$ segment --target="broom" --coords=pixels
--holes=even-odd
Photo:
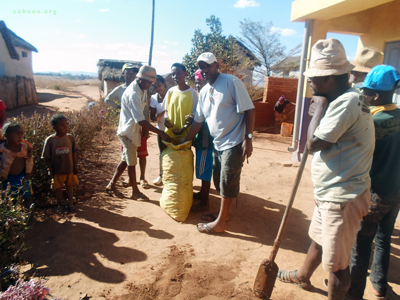
[[[263,260],[260,265],[255,281],[254,286],[254,293],[258,298],[265,299],[270,299],[273,290],[277,275],[279,269],[277,265],[274,261],[280,246],[281,241],[287,222],[291,207],[292,207],[295,197],[302,175],[309,152],[307,145],[304,150],[304,151],[294,184],[292,189],[290,198],[285,210],[280,226],[277,236],[274,242],[273,248],[268,259]]]

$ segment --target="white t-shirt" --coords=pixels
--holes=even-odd
[[[156,109],[156,115],[158,115],[163,112],[165,111],[165,110],[162,105],[162,103],[159,103],[158,100],[158,93],[151,96],[151,98],[150,107]],[[161,130],[164,131],[165,129],[164,120],[165,122],[165,115],[163,115],[163,116],[157,123],[156,127]]]
[[[220,73],[213,85],[208,84],[201,89],[197,108],[194,120],[200,123],[206,120],[209,127],[210,133],[214,140],[215,149],[219,151],[230,149],[243,142],[245,138],[246,129],[244,116],[244,112],[255,108],[242,81],[233,75]]]
[[[314,153],[311,170],[314,187],[314,195],[316,199],[321,201],[344,202],[349,202],[366,190],[370,185],[371,180],[369,175],[375,144],[375,135],[373,119],[369,111],[368,107],[364,105],[362,97],[358,94],[356,90],[351,88],[345,93],[333,101],[329,103],[327,110],[315,132],[314,135],[320,139],[332,143],[334,143],[325,149]]]
[[[128,137],[136,147],[141,147],[141,127],[138,123],[146,119],[143,113],[143,111],[146,105],[146,93],[143,92],[135,79],[126,89],[121,99],[121,109],[118,129],[117,134]]]

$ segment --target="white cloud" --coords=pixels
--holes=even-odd
[[[99,11],[105,13],[103,12],[107,12],[110,10],[108,9],[99,9]]]
[[[81,19],[77,19],[75,20],[77,23],[81,23],[83,21]]]
[[[252,7],[256,7],[260,6],[260,4],[254,0],[238,0],[234,5],[235,8],[241,8]]]
[[[292,36],[297,34],[297,31],[294,30],[289,28],[284,28],[272,27],[271,30],[272,33],[277,33],[281,35],[282,36]]]
[[[94,2],[96,0],[84,0],[87,2]]]

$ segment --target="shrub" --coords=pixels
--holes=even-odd
[[[24,240],[24,232],[27,228],[31,211],[23,206],[21,195],[11,192],[10,188],[7,188],[1,192],[0,207],[0,273],[10,277],[5,281],[3,280],[2,284],[7,286],[19,277],[14,274],[8,274],[9,266],[15,263],[19,263],[21,252],[25,249]],[[98,147],[107,144],[115,134],[115,126],[118,119],[118,112],[106,106],[103,101],[99,101],[89,109],[63,113],[69,119],[69,132],[75,136],[80,149],[78,153],[79,158],[78,163],[78,172],[80,164],[84,163],[86,159],[92,159],[95,155],[99,155]],[[34,166],[31,178],[34,202],[39,206],[44,206],[52,194],[50,187],[50,180],[45,180],[48,178],[47,167],[41,155],[45,138],[54,132],[51,126],[51,118],[53,114],[40,114],[34,113],[32,117],[25,117],[23,114],[14,120],[18,122],[24,127],[25,134],[24,139],[33,145]],[[43,299],[41,298],[4,298],[0,295],[0,299]],[[25,283],[19,280],[17,286],[24,286]]]
[[[46,299],[46,295],[50,294],[50,289],[44,286],[46,280],[41,279],[37,280],[33,279],[26,281],[19,279],[14,286],[10,286],[5,292],[0,292],[0,299],[9,300],[18,300],[22,299],[27,300],[41,300]],[[52,298],[52,300],[63,300],[61,299],[56,299]]]
[[[111,137],[115,135],[115,128],[118,118],[118,113],[106,105],[103,101],[99,101],[89,109],[78,111],[68,112],[62,113],[69,121],[69,131],[75,138],[79,147],[78,158],[78,163],[88,157],[93,157],[97,143],[104,144],[109,141]],[[47,201],[51,193],[50,184],[48,178],[46,162],[41,157],[44,142],[47,136],[54,132],[51,125],[51,118],[53,114],[48,113],[42,115],[35,112],[30,118],[26,117],[22,114],[16,121],[23,125],[25,133],[24,139],[33,145],[34,166],[31,179],[33,190],[33,197],[36,203],[40,205]]]

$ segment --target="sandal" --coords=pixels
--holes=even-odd
[[[136,195],[132,195],[131,198],[132,199],[138,201],[146,201],[150,199],[145,195],[142,193],[140,193]]]
[[[217,232],[210,227],[209,227],[207,223],[200,223],[196,225],[197,230],[201,233],[212,234],[219,234],[224,232]]]
[[[125,197],[123,193],[118,191],[115,189],[111,189],[111,188],[108,184],[105,189],[108,194],[113,197],[115,196],[119,198],[123,198]]]
[[[147,181],[148,180],[142,179],[144,180],[140,180],[140,184],[142,188],[143,187],[145,189],[149,189],[150,187],[150,186]]]
[[[279,270],[277,276],[277,278],[281,281],[285,283],[289,283],[293,284],[298,287],[304,290],[309,290],[313,287],[309,281],[307,282],[302,283],[298,278],[296,274],[297,272],[297,270],[293,271],[283,270]],[[293,272],[296,282],[294,282],[291,280],[290,273],[292,272]]]

